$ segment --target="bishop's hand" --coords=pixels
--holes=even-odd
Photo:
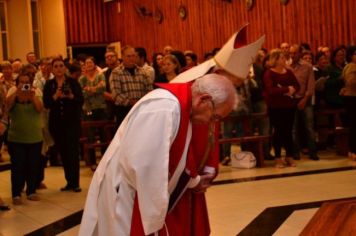
[[[200,176],[200,180],[199,184],[195,187],[193,189],[194,192],[197,193],[201,193],[205,192],[207,188],[211,186],[211,183],[214,177],[214,174],[209,173],[205,173],[201,175]]]

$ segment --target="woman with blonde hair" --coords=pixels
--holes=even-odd
[[[280,49],[273,49],[270,53],[268,62],[269,68],[264,75],[264,95],[266,99],[271,126],[273,130],[272,144],[275,152],[276,168],[283,168],[286,166],[296,166],[292,158],[293,154],[293,144],[292,131],[296,107],[296,101],[293,96],[298,91],[300,86],[292,71],[286,68],[286,59],[283,53]],[[286,154],[285,161],[281,157],[281,148],[284,147]]]
[[[163,56],[162,72],[163,72],[159,78],[155,82],[163,83],[167,83],[172,80],[180,73],[181,67],[181,66],[178,60],[174,55],[170,54]]]

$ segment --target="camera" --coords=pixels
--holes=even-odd
[[[64,83],[62,87],[62,91],[64,95],[69,95],[71,92],[71,88],[69,84]]]
[[[30,91],[31,89],[31,84],[23,84],[22,88],[20,89],[23,91]]]

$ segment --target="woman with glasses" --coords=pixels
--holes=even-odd
[[[106,87],[106,83],[104,74],[98,72],[94,57],[89,56],[85,61],[86,74],[79,78],[79,82],[82,88],[84,99],[84,104],[83,108],[84,112],[83,116],[83,120],[90,121],[108,120],[107,106],[106,102],[104,98],[104,94]],[[99,130],[95,128],[88,128],[88,140],[90,143],[94,143],[96,134],[99,133],[101,141],[104,141],[104,134],[103,130]],[[94,150],[90,150],[89,157],[90,164],[93,171],[96,169],[96,155]]]

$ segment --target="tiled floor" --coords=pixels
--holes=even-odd
[[[65,192],[60,192],[59,189],[65,185],[62,167],[51,167],[46,169],[46,177],[45,182],[48,187],[48,189],[38,191],[41,201],[37,202],[27,201],[23,195],[24,204],[20,206],[11,206],[12,210],[8,212],[4,212],[0,213],[0,231],[4,236],[17,235],[23,235],[67,216],[82,209],[85,201],[86,194],[92,174],[90,169],[86,168],[81,168],[81,183],[83,190],[81,193]],[[10,180],[10,171],[0,172],[0,190],[1,196],[6,203],[11,203]]]
[[[356,197],[356,163],[350,161],[345,157],[336,156],[333,152],[320,153],[322,159],[317,162],[304,159],[298,162],[298,166],[294,168],[276,169],[271,161],[266,163],[266,167],[257,169],[244,170],[227,167],[222,167],[217,181],[249,178],[247,177],[280,175],[282,178],[267,178],[256,181],[252,179],[241,182],[230,183],[218,182],[207,191],[207,196],[212,232],[212,236],[226,236],[238,234],[266,209],[272,207],[350,197]],[[7,236],[23,235],[49,225],[79,211],[83,208],[87,190],[92,174],[89,168],[81,167],[81,186],[83,190],[81,193],[62,192],[58,191],[65,183],[62,169],[58,167],[48,167],[46,171],[46,183],[49,189],[38,191],[42,200],[38,202],[25,201],[23,206],[12,206],[10,211],[0,213],[0,235]],[[293,212],[275,231],[274,235],[298,235],[317,209],[313,208]],[[0,194],[6,202],[11,203],[10,182],[10,171],[0,172]],[[283,177],[283,174],[316,170],[336,168],[341,167],[351,167],[350,170],[346,170],[327,173],[317,173],[297,176]],[[58,234],[64,236],[77,235],[78,225]]]
[[[295,236],[299,235],[300,232],[305,226],[316,212],[317,212],[318,208],[311,208],[313,209],[299,210],[294,212],[283,224],[274,234],[276,236],[284,236],[286,235],[291,236]]]

